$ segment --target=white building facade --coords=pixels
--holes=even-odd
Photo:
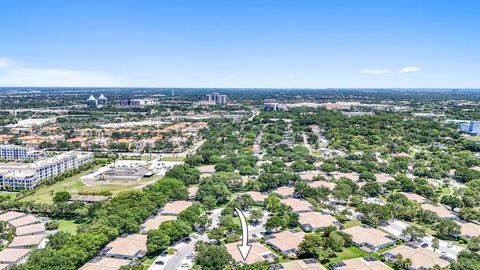
[[[40,181],[53,177],[69,170],[75,169],[84,164],[93,161],[93,154],[72,151],[32,163],[6,163],[0,164],[0,189],[16,190],[23,189],[31,189],[38,185]]]
[[[16,145],[0,145],[0,159],[11,160],[26,159],[30,159],[35,160],[45,156],[43,152],[34,150],[29,148]]]

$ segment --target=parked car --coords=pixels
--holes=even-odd
[[[158,265],[163,265],[166,264],[162,261],[156,261],[155,264]]]

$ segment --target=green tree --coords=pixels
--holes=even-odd
[[[199,242],[196,247],[197,255],[195,258],[195,265],[199,266],[203,270],[224,270],[227,265],[231,262],[232,258],[224,246],[208,245],[202,242]]]
[[[154,229],[156,230],[150,230],[147,235],[147,251],[151,254],[158,254],[166,250],[169,246],[171,242],[169,236],[164,232],[158,229]]]
[[[440,222],[435,225],[435,228],[437,233],[437,237],[441,239],[447,239],[456,238],[460,236],[461,234],[461,226],[454,221],[450,219],[441,219]]]
[[[426,232],[425,229],[420,227],[411,225],[412,226],[409,226],[402,231],[402,236],[407,239],[408,242],[416,241],[426,236]]]
[[[262,220],[263,214],[262,210],[256,209],[252,209],[250,212],[250,221],[255,224],[258,223],[258,222],[261,218]]]
[[[184,200],[188,198],[188,193],[187,188],[184,183],[184,182],[177,179],[171,178],[164,178],[159,181],[151,186],[147,187],[147,189],[151,189],[157,192],[160,192],[169,197],[170,200]]]
[[[369,182],[365,184],[361,189],[367,193],[370,197],[375,197],[381,194],[382,189],[380,185],[381,184],[379,184],[375,182]]]
[[[56,192],[53,198],[54,203],[60,203],[65,202],[71,199],[71,196],[69,192],[65,191],[59,191],[61,192]]]
[[[476,252],[480,251],[480,236],[474,236],[468,241],[467,248],[471,251]]]
[[[178,179],[184,182],[186,186],[190,185],[198,183],[198,182],[200,178],[200,171],[197,169],[186,164],[181,164],[183,165],[176,165],[165,174],[165,177]]]

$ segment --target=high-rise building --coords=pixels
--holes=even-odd
[[[480,136],[480,121],[471,121],[468,123],[464,123],[460,124],[459,128],[461,132],[463,132],[473,136]]]
[[[98,104],[98,102],[93,95],[89,95],[91,96],[87,99],[87,107],[91,109],[97,108]]]
[[[281,109],[281,108],[280,104],[275,101],[276,100],[269,99],[264,101],[264,111],[277,111]]]
[[[104,107],[108,105],[108,101],[106,97],[105,97],[102,93],[98,99],[97,98],[97,103],[98,107]]]
[[[137,108],[142,107],[143,104],[141,100],[129,99],[131,98],[124,100],[119,100],[118,103],[118,107],[121,108]]]
[[[207,97],[207,101],[211,102],[215,102],[215,104],[227,104],[228,100],[228,99],[227,95],[222,95],[218,93],[211,93],[206,95]]]

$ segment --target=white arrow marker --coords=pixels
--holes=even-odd
[[[251,245],[248,245],[248,228],[247,224],[246,219],[242,211],[236,208],[235,209],[235,210],[239,216],[242,229],[242,244],[237,246],[239,250],[244,261],[246,261],[246,260],[251,249]]]

